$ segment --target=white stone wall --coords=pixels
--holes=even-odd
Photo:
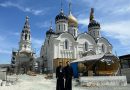
[[[130,84],[130,68],[125,68],[127,69],[121,69],[121,74],[126,76],[127,80],[127,82],[129,82]]]
[[[95,76],[91,77],[80,77],[80,79],[81,85],[86,86],[126,86],[127,84],[126,76]]]
[[[6,80],[6,71],[0,71],[0,80]]]

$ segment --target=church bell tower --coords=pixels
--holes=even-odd
[[[88,33],[96,40],[101,37],[100,30],[100,23],[97,22],[94,18],[94,8],[91,8],[90,17],[88,28]]]
[[[21,52],[25,51],[23,52],[31,52],[31,35],[30,31],[29,18],[30,17],[26,16],[26,20],[22,31],[21,34],[20,42],[19,43],[19,51]]]

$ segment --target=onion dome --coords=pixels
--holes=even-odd
[[[72,4],[70,0],[69,7],[69,12],[68,21],[68,25],[71,26],[71,25],[78,26],[78,20],[73,16],[71,12],[71,8]]]
[[[47,31],[46,34],[47,35],[51,34],[55,34],[55,32],[51,29]]]
[[[68,17],[68,23],[69,25],[73,24],[74,26],[78,26],[78,20],[70,13]]]
[[[68,20],[68,18],[64,13],[62,9],[61,8],[61,12],[56,16],[55,21],[57,22],[59,20],[63,20],[61,19]]]
[[[91,20],[91,21],[88,26],[88,28],[95,27],[95,26],[100,28],[100,23],[99,23],[95,20]]]
[[[94,8],[91,8],[90,16],[90,20],[89,23],[88,28],[95,27],[95,26],[99,28],[100,28],[100,23],[99,23],[95,20],[94,19]]]
[[[46,35],[50,35],[48,34],[52,35],[50,34],[55,34],[55,33],[52,28],[52,25],[50,28],[46,33]]]

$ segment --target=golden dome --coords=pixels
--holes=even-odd
[[[74,26],[78,26],[78,20],[70,13],[68,17],[68,24],[71,25],[73,24]]]

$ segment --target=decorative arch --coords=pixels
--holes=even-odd
[[[97,44],[98,45],[101,47],[101,52],[104,53],[109,53],[107,52],[111,53],[112,51],[113,46],[112,48],[112,46],[106,38],[102,37],[98,39]]]
[[[98,39],[97,43],[102,43],[102,42],[107,46],[109,46],[109,44],[112,48],[112,46],[108,40],[106,38],[102,37]]]
[[[96,45],[96,43],[93,37],[91,36],[87,33],[83,33],[79,35],[78,34],[77,41],[80,42],[82,38],[83,40],[84,38],[85,42],[87,39],[89,45],[90,44]],[[86,39],[86,40],[85,40],[85,39]]]
[[[76,41],[73,35],[67,32],[65,32],[61,34],[57,37],[56,38],[60,40],[63,38],[64,39],[65,37],[68,41],[73,42],[75,42]]]

